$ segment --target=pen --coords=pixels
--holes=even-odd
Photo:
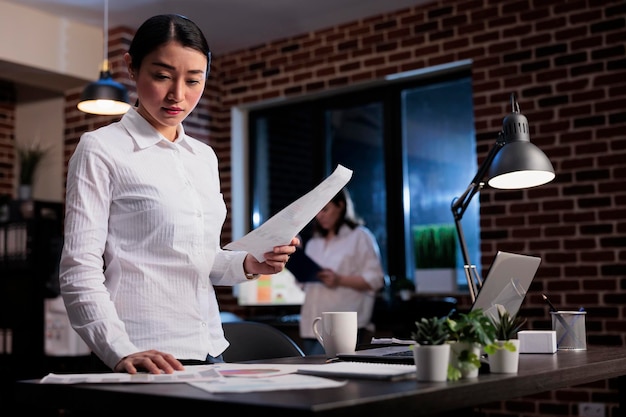
[[[544,300],[548,305],[550,309],[550,311],[551,311],[555,312],[559,310],[551,303],[551,302],[546,295],[542,293],[542,297]]]

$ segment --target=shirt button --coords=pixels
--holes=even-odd
[[[208,326],[207,325],[205,322],[204,322],[203,321],[201,325],[203,328]]]

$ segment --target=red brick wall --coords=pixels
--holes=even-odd
[[[11,197],[15,197],[14,182],[14,167],[16,163],[15,144],[15,119],[16,93],[14,84],[10,82],[0,81],[0,196],[7,195]]]

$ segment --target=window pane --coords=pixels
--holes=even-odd
[[[472,101],[471,78],[462,78],[402,91],[402,126],[404,150],[407,163],[408,184],[410,200],[409,228],[413,266],[430,268],[445,267],[452,262],[456,277],[459,288],[468,288],[463,269],[463,260],[457,241],[451,205],[454,198],[462,194],[476,172],[476,151]],[[475,262],[479,262],[479,201],[476,197],[463,216],[463,229],[470,257]],[[428,277],[422,289],[442,285],[441,281],[432,282]],[[445,242],[454,238],[453,250],[449,250]],[[415,252],[425,246],[430,252],[419,255]],[[444,257],[443,265],[434,261]],[[414,239],[419,235],[423,246]],[[452,259],[445,261],[450,251]],[[444,278],[431,278],[437,280]]]
[[[369,228],[375,236],[380,249],[383,266],[383,270],[387,270],[387,241],[385,168],[383,146],[383,104],[379,102],[340,109],[326,111],[326,120],[327,132],[326,136],[329,152],[328,161],[332,170],[338,163],[353,170],[353,175],[347,186],[353,200],[357,214],[365,220],[365,226]]]

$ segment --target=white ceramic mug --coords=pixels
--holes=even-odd
[[[324,349],[328,358],[336,357],[338,353],[354,353],[356,348],[358,327],[357,318],[357,313],[353,311],[344,311],[340,312],[323,312],[321,317],[316,317],[313,321],[313,332]],[[319,328],[321,324],[321,331]]]

